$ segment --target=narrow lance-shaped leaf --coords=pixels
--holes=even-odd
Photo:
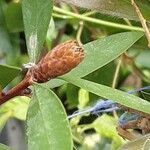
[[[34,92],[29,108],[27,119],[27,125],[28,145],[28,149],[31,150],[35,149],[38,150],[44,149],[57,150],[71,150],[72,148],[72,140],[70,128],[65,111],[60,101],[56,95],[50,90],[43,86],[37,84],[35,85],[34,86]]]
[[[24,25],[26,38],[27,46],[30,59],[30,61],[35,63],[36,62],[38,61],[40,53],[41,50],[46,37],[47,30],[49,25],[52,11],[53,1],[51,0],[23,0],[22,4],[23,16]]]
[[[75,76],[66,76],[68,77],[63,77],[61,78],[75,85],[93,93],[102,97],[107,98],[105,99],[110,99],[114,101],[130,108],[132,108],[143,112],[148,113],[150,114],[150,104],[149,102],[142,99],[133,95],[130,95],[121,91],[115,89],[99,84],[82,79],[74,77]]]
[[[75,5],[79,7],[95,10],[100,12],[101,13],[106,14],[117,17],[122,18],[128,18],[130,20],[139,20],[139,19],[134,10],[134,9],[131,4],[131,0],[98,0],[80,0],[60,0],[66,2],[67,3]],[[150,7],[148,7],[150,4],[150,2],[147,0],[136,0],[136,2],[138,5],[141,11],[145,18],[146,19],[150,22]],[[59,0],[57,0],[55,1],[61,1]]]

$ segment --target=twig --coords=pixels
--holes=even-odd
[[[148,47],[150,47],[150,32],[146,23],[146,21],[143,16],[140,10],[136,4],[134,0],[131,0],[133,6],[138,16],[140,21],[145,33],[145,35],[148,41]]]
[[[135,140],[137,137],[128,131],[124,129],[119,126],[115,129],[117,129],[119,135],[124,138],[130,140]]]
[[[117,81],[119,73],[120,68],[122,61],[122,56],[120,56],[117,66],[115,72],[112,85],[112,88],[115,88],[116,86]]]
[[[143,28],[132,26],[125,25],[123,24],[115,23],[103,20],[90,17],[88,17],[84,15],[74,13],[60,8],[54,6],[53,9],[55,12],[63,14],[70,16],[71,16],[80,20],[90,22],[97,24],[99,24],[111,27],[123,29],[127,30],[138,31],[144,32]]]
[[[80,46],[82,45],[81,38],[82,30],[83,32],[84,22],[82,21],[79,22],[79,27],[77,33],[76,38]]]
[[[126,25],[132,26],[131,22],[126,18],[123,18],[123,20],[128,24]]]
[[[10,99],[16,96],[22,95],[23,90],[24,90],[29,86],[32,84],[32,76],[30,71],[29,71],[23,80],[16,86],[6,93],[2,93],[0,96],[0,105],[6,102]]]
[[[113,80],[112,84],[112,88],[115,88],[116,86],[116,84],[118,79],[119,71],[121,66],[122,60],[122,54],[119,59],[119,61],[116,68]],[[114,109],[113,114],[116,119],[118,119],[118,116],[116,111]]]
[[[73,19],[73,17],[69,16],[56,13],[52,13],[52,16],[57,18],[66,19]]]

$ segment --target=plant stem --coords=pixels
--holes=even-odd
[[[116,86],[117,81],[118,79],[119,71],[121,66],[122,60],[122,55],[121,55],[118,63],[116,68],[113,80],[112,87],[113,88],[117,87]],[[113,114],[116,119],[118,119],[118,116],[116,111],[114,109]]]
[[[79,23],[79,28],[78,29],[76,38],[80,46],[82,45],[81,38],[82,30],[83,32],[84,23],[85,22],[81,21]]]
[[[98,11],[91,11],[89,12],[84,13],[81,15],[85,16],[89,16],[93,15]]]
[[[53,13],[52,16],[57,18],[66,19],[73,19],[73,17],[66,15],[59,14],[55,13]]]
[[[27,72],[27,74],[23,80],[16,86],[10,90],[6,93],[1,94],[0,97],[0,105],[1,105],[6,102],[10,99],[16,96],[18,96],[22,94],[23,90],[24,90],[29,86],[31,85],[32,81],[32,77],[30,73],[28,74]]]
[[[138,16],[142,26],[145,33],[145,35],[147,39],[148,43],[148,47],[150,47],[150,32],[148,27],[146,23],[146,21],[141,12],[134,0],[131,0],[131,2],[134,8],[135,8],[135,12],[136,12]]]
[[[82,127],[81,130],[80,131],[81,133],[85,131],[86,130],[92,129],[93,128],[93,124],[91,123],[92,124],[87,124],[85,125],[87,126],[83,125],[83,128],[82,125],[79,127]]]
[[[60,13],[74,17],[79,19],[85,21],[98,24],[107,26],[117,28],[128,30],[131,30],[144,32],[144,29],[139,27],[125,25],[111,22],[102,20],[101,19],[91,18],[93,17],[88,17],[84,15],[76,14],[72,12],[59,8],[54,6],[53,9],[55,11],[59,13]]]
[[[112,88],[115,88],[116,86],[117,81],[119,73],[120,68],[122,61],[122,56],[120,56],[117,66],[115,72],[112,85]]]

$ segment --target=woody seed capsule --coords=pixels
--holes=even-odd
[[[84,56],[84,51],[75,40],[71,40],[64,43],[60,44],[47,53],[46,56],[41,59],[39,63],[32,68],[32,71],[34,79],[38,82],[45,82],[58,76],[60,76],[70,71],[74,68],[83,60]]]

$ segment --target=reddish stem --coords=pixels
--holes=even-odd
[[[31,85],[32,81],[32,77],[30,72],[28,72],[24,79],[16,86],[10,90],[6,93],[2,93],[0,96],[0,105],[6,102],[10,99],[16,96],[17,96],[21,95],[22,91],[26,89],[27,87]]]

